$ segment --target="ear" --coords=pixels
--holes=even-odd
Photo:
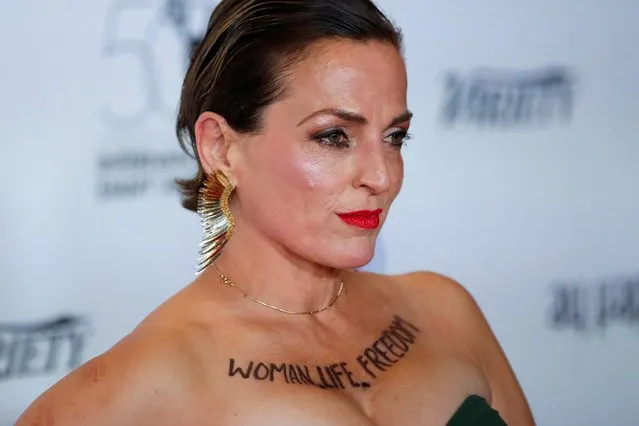
[[[232,143],[236,138],[236,133],[228,124],[223,117],[216,113],[207,111],[201,114],[198,118],[194,126],[197,150],[198,156],[204,170],[207,174],[211,174],[216,170],[220,170],[235,184],[235,180],[231,168],[231,164],[229,160],[229,149]]]

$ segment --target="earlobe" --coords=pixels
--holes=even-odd
[[[218,114],[211,112],[204,112],[198,118],[194,127],[198,157],[206,173],[210,175],[218,170],[228,174],[229,164],[227,156],[230,142],[228,125],[223,117]]]

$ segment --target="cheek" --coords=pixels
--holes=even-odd
[[[286,220],[274,222],[274,226],[289,230],[297,235],[315,235],[325,227],[327,219],[339,203],[342,186],[343,172],[339,172],[338,162],[324,156],[312,149],[308,149],[304,146],[298,146],[285,152],[269,153],[270,158],[263,162],[268,162],[272,168],[272,173],[265,177],[271,186],[269,203],[275,203],[273,208],[283,213],[278,216]]]
[[[278,169],[281,174],[284,181],[291,189],[301,191],[300,195],[303,194],[311,198],[304,201],[310,201],[313,195],[326,197],[329,193],[337,191],[339,184],[340,173],[338,173],[339,167],[336,161],[332,161],[330,157],[317,152],[312,147],[300,146],[291,149],[288,155],[281,157],[278,163]]]

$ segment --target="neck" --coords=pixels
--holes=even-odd
[[[323,308],[333,300],[339,289],[341,282],[340,276],[342,271],[311,262],[287,250],[279,244],[254,231],[242,223],[236,227],[236,231],[215,263],[220,272],[229,278],[248,295],[278,308],[296,312],[312,311]],[[205,273],[214,279],[218,279],[216,270],[211,266]]]

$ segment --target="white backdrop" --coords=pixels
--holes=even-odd
[[[369,269],[391,273],[420,269],[437,270],[462,282],[477,298],[514,366],[540,426],[632,425],[638,422],[639,358],[639,133],[639,53],[639,3],[621,0],[585,4],[576,0],[496,0],[461,4],[442,0],[384,0],[379,2],[406,34],[410,107],[415,113],[414,138],[405,149],[406,183],[384,228],[376,257]],[[188,44],[200,34],[214,2],[207,0],[70,0],[51,2],[25,0],[0,3],[0,129],[0,425],[10,425],[34,398],[78,363],[104,351],[130,331],[148,312],[192,279],[200,233],[197,217],[180,208],[171,179],[189,174],[193,165],[179,152],[173,133],[173,115]]]

